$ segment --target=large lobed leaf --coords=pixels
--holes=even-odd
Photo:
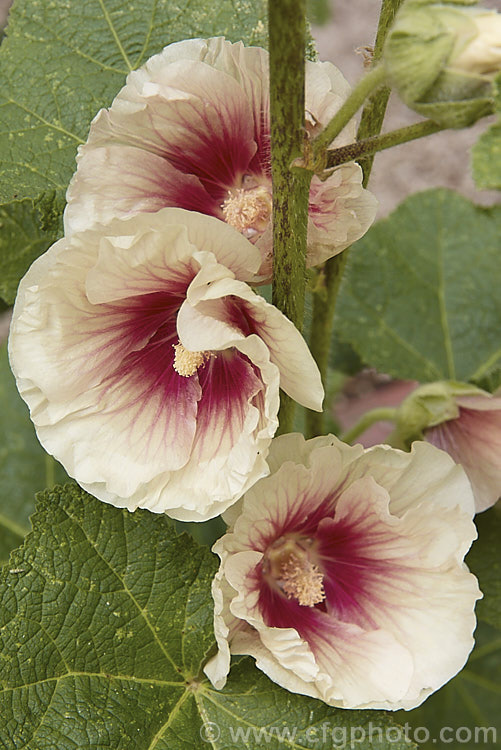
[[[5,134],[0,141],[0,201],[10,201],[16,198],[34,198],[47,189],[65,189],[74,170],[76,148],[86,137],[90,122],[101,107],[108,106],[125,82],[125,76],[169,43],[191,37],[223,35],[234,41],[241,39],[249,43],[262,43],[264,38],[265,0],[221,0],[216,4],[208,0],[178,0],[136,0],[131,5],[119,0],[67,0],[63,3],[44,0],[16,0],[10,14],[7,36],[0,49],[0,130]]]
[[[22,542],[24,536],[29,530],[29,515],[34,511],[34,494],[57,481],[67,481],[67,476],[61,466],[45,453],[37,440],[34,429],[29,417],[28,409],[17,392],[13,375],[10,370],[7,355],[7,348],[4,343],[0,348],[0,432],[2,439],[0,446],[0,564],[6,561],[11,550]]]
[[[501,207],[481,208],[452,191],[435,189],[413,195],[403,202],[390,217],[377,223],[355,246],[349,259],[338,300],[335,327],[340,336],[352,344],[364,362],[398,378],[430,381],[442,379],[477,380],[499,367],[501,360],[501,345],[499,333],[501,329],[501,264],[499,260],[499,238],[501,234]]]
[[[473,176],[476,184],[479,189],[492,190],[496,189],[501,190],[501,122],[495,123],[482,134],[472,149],[472,162]]]
[[[101,503],[73,485],[44,492],[32,519],[33,530],[2,572],[0,595],[3,605],[0,617],[0,746],[6,750],[75,750],[191,750],[206,747],[222,750],[233,748],[330,748],[354,727],[360,750],[407,750],[414,745],[394,740],[396,730],[390,717],[381,712],[338,711],[314,700],[288,693],[271,682],[247,658],[235,667],[224,691],[214,691],[200,670],[213,646],[211,580],[216,568],[216,558],[186,535],[177,536],[170,520],[144,511],[129,513]],[[370,724],[381,729],[381,735],[370,736]],[[366,739],[360,743],[361,732],[366,731]]]
[[[58,221],[42,226],[42,221],[47,219],[50,215],[50,202],[46,201],[34,203],[31,199],[25,199],[21,201],[16,200],[0,206],[0,297],[9,304],[13,303],[15,298],[19,281],[26,272],[33,261],[43,253],[63,233]],[[65,202],[58,201],[59,215],[62,211]]]

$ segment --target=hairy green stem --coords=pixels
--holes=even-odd
[[[377,152],[430,135],[445,129],[446,127],[429,120],[415,124],[397,129],[384,134],[367,138],[327,152],[327,168],[334,167],[350,161],[357,160],[364,156],[373,155]]]
[[[378,134],[381,130],[391,89],[384,85],[367,100],[363,110],[357,134],[357,139],[362,140]],[[382,57],[385,39],[399,8],[404,0],[383,0],[374,48],[373,60],[376,64]],[[373,164],[374,154],[358,161],[364,175],[363,186],[367,186]]]
[[[386,75],[383,66],[377,65],[364,75],[352,91],[350,95],[332,119],[316,138],[313,140],[311,145],[314,161],[321,160],[322,155],[326,150],[334,139],[350,121],[360,108],[369,95],[383,83]]]
[[[322,297],[318,294],[314,295],[311,340],[314,344],[315,351],[329,352],[332,338],[334,317],[338,292],[342,277],[349,255],[348,249],[326,262],[324,267],[326,290]],[[381,130],[390,92],[387,86],[380,86],[367,99],[363,109],[357,135],[357,140],[365,140],[379,134]],[[376,66],[381,57],[385,39],[395,15],[403,0],[383,0],[374,49],[373,60]],[[310,437],[324,433],[324,416],[307,410],[306,417],[306,434]],[[359,161],[363,171],[363,186],[367,187],[374,156],[369,156]],[[324,385],[326,381],[328,354],[317,360]]]
[[[318,366],[325,387],[329,361],[331,332],[338,287],[341,277],[339,270],[339,264],[343,263],[343,253],[332,258],[325,264],[322,272],[323,288],[319,293],[314,294],[311,326],[310,345],[310,350]],[[324,433],[324,416],[322,412],[307,410],[305,419],[307,437],[313,437]]]
[[[273,0],[269,6],[271,157],[273,192],[273,278],[272,301],[301,331],[303,322],[305,288],[306,240],[309,186],[312,174],[306,170],[290,167],[292,161],[302,155],[305,128],[304,57],[306,30],[306,0]],[[295,404],[288,396],[282,393],[279,417],[279,433],[292,431]]]
[[[380,408],[376,408],[366,413],[351,429],[347,431],[341,436],[341,440],[347,443],[351,443],[360,435],[376,422],[383,421],[390,421],[394,422],[396,417],[397,412],[397,408],[382,407]]]

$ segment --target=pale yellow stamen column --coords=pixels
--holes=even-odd
[[[175,353],[173,365],[175,371],[180,375],[184,377],[189,377],[195,373],[199,367],[205,363],[209,359],[211,355],[209,352],[201,351],[190,351],[184,348],[183,344],[179,343],[173,346]]]
[[[248,189],[236,189],[229,191],[228,197],[222,205],[223,214],[226,222],[247,236],[264,232],[270,220],[272,208],[272,198],[269,190],[262,185]]]
[[[317,566],[313,564],[308,560],[291,555],[288,561],[286,561],[282,567],[282,588],[288,598],[296,598],[300,605],[311,607],[325,600],[325,594],[323,582],[323,575]]]
[[[296,599],[301,606],[313,607],[325,600],[324,575],[317,561],[316,545],[312,539],[300,536],[293,535],[279,538],[267,549],[263,562],[263,572],[270,585],[285,594],[288,599]]]

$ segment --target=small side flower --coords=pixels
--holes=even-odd
[[[421,385],[402,402],[397,412],[396,431],[390,439],[392,443],[409,447],[413,440],[423,439],[444,450],[464,468],[473,488],[476,512],[481,512],[493,506],[501,496],[501,392],[497,397],[470,384],[445,381]]]
[[[465,568],[464,557],[476,535],[471,488],[463,470],[441,451],[425,443],[416,443],[410,455],[381,445],[365,451],[361,446],[350,447],[331,436],[307,441],[293,433],[273,440],[269,458],[272,475],[258,482],[228,513],[230,528],[214,547],[222,562],[213,584],[218,653],[204,668],[216,688],[224,686],[232,654],[250,654],[269,677],[290,691],[306,694],[342,708],[412,709],[454,676],[463,666],[473,646],[475,601],[481,596],[475,577]]]

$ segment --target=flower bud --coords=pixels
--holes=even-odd
[[[398,13],[385,45],[383,60],[390,81],[406,104],[412,109],[446,127],[457,128],[468,126],[491,111],[494,92],[494,78],[501,69],[501,15],[493,11],[471,6],[473,0],[444,0],[439,3],[432,0],[407,0]]]

